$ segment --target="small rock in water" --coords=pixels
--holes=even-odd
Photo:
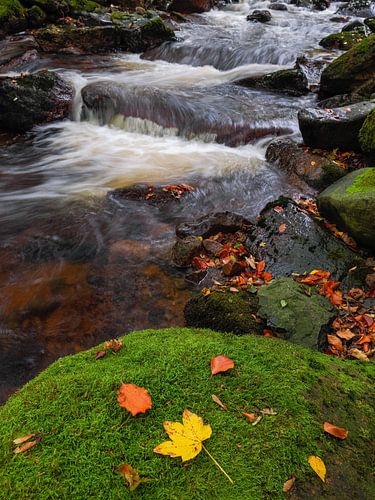
[[[273,2],[268,5],[268,7],[270,10],[287,11],[288,9],[286,4],[284,3]]]
[[[270,12],[266,10],[254,10],[252,13],[247,16],[247,20],[251,22],[255,22],[264,23],[268,22],[271,20],[272,16]]]

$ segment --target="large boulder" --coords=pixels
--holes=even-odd
[[[250,77],[234,82],[247,87],[265,89],[295,96],[299,96],[307,94],[309,92],[308,85],[308,81],[304,73],[299,69],[286,69],[271,73],[258,77]]]
[[[375,251],[375,168],[367,168],[354,171],[330,186],[319,195],[318,200],[318,206],[320,211],[326,218],[335,223],[343,229],[349,232],[358,242],[367,247]]]
[[[355,92],[365,96],[369,96],[375,92],[375,35],[371,35],[339,57],[326,67],[322,72],[319,93],[319,98],[324,99],[335,95]]]
[[[257,256],[258,261],[262,259],[266,261],[266,268],[274,277],[289,276],[295,273],[302,273],[309,272],[314,269],[323,269],[331,272],[333,279],[342,280],[352,267],[363,265],[363,260],[353,251],[342,242],[336,238],[321,224],[302,211],[299,206],[290,200],[280,199],[265,208],[261,213],[256,227],[252,229],[252,242],[249,246],[250,253]]]
[[[187,14],[192,13],[200,13],[208,11],[217,3],[217,0],[172,0],[169,6],[169,10],[183,13]]]
[[[369,102],[366,101],[343,107],[330,109],[305,108],[299,111],[298,116],[299,125],[303,138],[305,144],[312,147],[324,148],[328,149],[339,148],[345,151],[350,150],[358,151],[360,148],[358,137],[359,132],[368,115],[375,107],[375,101]]]
[[[305,286],[296,282],[292,278],[282,277],[275,280],[269,285],[261,287],[258,292],[259,308],[258,314],[266,320],[268,326],[276,330],[279,336],[291,342],[303,345],[310,348],[317,349],[324,346],[329,324],[335,315],[335,311],[330,302],[326,298],[319,294],[310,290],[306,290]]]
[[[0,128],[7,131],[21,133],[31,129],[34,125],[48,122],[66,117],[69,114],[74,92],[72,85],[63,79],[56,73],[44,70],[32,75],[26,75],[15,78],[5,78],[0,81]]]
[[[276,165],[282,170],[287,173],[289,179],[295,184],[299,186],[298,180],[302,181],[315,189],[319,189],[327,186],[339,178],[345,175],[345,171],[335,163],[328,160],[326,156],[321,155],[316,152],[312,152],[306,149],[305,145],[299,144],[288,138],[276,139],[270,143],[266,151],[266,160]]]

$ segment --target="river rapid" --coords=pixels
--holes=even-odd
[[[248,11],[267,8],[269,2],[243,2],[191,17],[176,33],[178,39],[142,55],[118,53],[106,56],[84,56],[45,55],[19,70],[34,71],[44,68],[55,70],[75,84],[76,96],[71,119],[35,128],[24,140],[0,148],[0,402],[18,387],[58,357],[79,351],[102,341],[135,329],[183,325],[183,308],[191,293],[181,274],[170,261],[175,225],[213,211],[230,210],[254,219],[265,204],[282,194],[295,193],[286,177],[265,161],[265,147],[276,135],[298,135],[297,110],[315,102],[315,94],[299,98],[246,88],[232,83],[239,79],[294,66],[297,57],[307,52],[316,54],[320,38],[341,29],[342,24],[329,21],[337,9],[337,4],[322,12],[288,5],[288,12],[272,10],[272,21],[267,24],[246,22]],[[179,203],[159,207],[140,201],[113,201],[108,194],[113,188],[129,186],[135,183],[182,183],[193,185],[193,194]],[[111,89],[120,107],[102,108],[97,112],[87,109],[80,91],[88,85]]]

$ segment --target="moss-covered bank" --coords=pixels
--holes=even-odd
[[[140,486],[135,497],[151,499],[196,499],[200,498],[237,499],[283,498],[282,485],[293,473],[297,476],[296,498],[371,498],[374,492],[370,471],[371,433],[374,422],[373,388],[370,377],[374,372],[373,365],[363,365],[358,362],[344,362],[278,340],[252,336],[225,335],[204,330],[171,329],[132,333],[123,339],[125,347],[117,354],[95,361],[95,349],[59,360],[12,397],[0,411],[0,498],[56,499],[75,498],[131,498],[117,470],[121,463],[130,463],[154,481]],[[167,437],[161,423],[165,420],[180,420],[184,407],[200,415],[212,426],[213,434],[205,445],[235,480],[232,486],[203,452],[189,464],[153,454],[153,448]],[[154,407],[147,414],[133,418],[116,404],[117,390],[122,381],[147,387],[152,397]],[[25,455],[13,455],[12,439],[36,431],[42,434],[43,440]],[[209,367],[210,357],[223,353],[235,360],[235,369],[228,373],[211,377]],[[254,428],[237,410],[248,411],[269,406],[278,411],[278,416],[266,417]],[[325,486],[306,464],[309,454],[317,454],[325,460],[328,473]],[[326,420],[349,429],[349,438],[342,443],[323,434],[322,423]],[[214,393],[234,411],[222,411],[210,398]]]

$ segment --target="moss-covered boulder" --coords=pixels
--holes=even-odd
[[[235,83],[252,88],[260,88],[296,96],[304,95],[309,92],[307,79],[304,73],[299,69],[286,69],[264,75],[260,77],[251,77],[239,80]]]
[[[364,20],[365,25],[369,28],[372,33],[375,33],[375,17],[369,17]]]
[[[30,75],[25,75],[15,78],[5,78],[0,81],[0,128],[7,131],[14,132],[24,132],[30,129],[36,124],[44,123],[59,119],[66,117],[69,113],[74,91],[72,85],[55,73],[46,70]]]
[[[375,168],[366,168],[352,172],[329,187],[320,194],[318,198],[318,206],[321,213],[329,220],[335,223],[340,227],[348,231],[358,242],[367,247],[375,250]]]
[[[133,498],[117,469],[122,463],[129,463],[152,481],[140,485],[134,496],[141,499],[168,499],[215,498],[223,500],[272,498],[283,500],[282,484],[293,474],[297,477],[293,493],[294,498],[372,498],[374,489],[371,458],[375,416],[374,412],[373,365],[335,359],[280,340],[251,336],[224,335],[207,330],[171,329],[162,331],[135,332],[124,338],[122,350],[96,361],[95,354],[101,347],[60,359],[22,389],[0,408],[0,489],[2,498],[27,498],[31,500],[46,500],[50,498]],[[234,480],[233,486],[202,451],[193,461],[183,464],[180,460],[155,454],[152,449],[167,438],[163,425],[164,421],[180,421],[185,407],[201,416],[212,428],[212,436],[204,444]],[[154,406],[146,414],[132,417],[117,403],[117,390],[123,381],[148,388]],[[235,361],[235,368],[230,372],[212,377],[209,369],[210,358],[224,353]],[[43,439],[28,452],[14,456],[13,439],[37,431]],[[308,466],[309,455],[319,455],[327,466],[327,480],[324,484]],[[322,428],[324,420],[349,430],[348,440],[339,441],[325,434]],[[277,415],[265,416],[254,428],[240,412],[255,412],[267,407],[273,408]],[[224,411],[212,401],[211,394],[216,394],[231,411]]]
[[[368,154],[373,158],[375,158],[375,110],[373,110],[367,117],[359,132],[359,141],[362,151]]]
[[[321,40],[319,43],[322,47],[329,49],[349,50],[364,39],[367,37],[364,33],[357,31],[343,31],[345,32],[331,34]]]
[[[322,99],[335,95],[355,92],[365,96],[369,96],[375,92],[375,35],[371,35],[359,43],[328,65],[322,72],[320,85],[319,98]]]
[[[192,298],[186,305],[185,310],[185,318],[187,326],[205,328],[210,328],[224,332],[231,332],[239,334],[253,334],[260,333],[260,326],[253,315],[257,314],[258,304],[257,295],[249,292],[245,292],[233,293],[229,291],[225,292],[213,292],[207,296],[201,293]]]
[[[25,17],[26,10],[19,0],[0,0],[0,39],[4,37],[7,33],[12,32],[21,31],[27,27],[26,15]]]
[[[360,151],[361,149],[358,137],[360,130],[370,112],[375,108],[375,101],[365,101],[337,108],[325,109],[307,108],[301,109],[298,113],[298,120],[300,129],[305,145],[317,148],[330,149],[338,148],[344,151],[352,150],[356,151]]]
[[[324,345],[329,324],[336,314],[330,302],[323,296],[313,292],[304,286],[287,277],[282,277],[275,280],[269,285],[261,287],[258,292],[259,308],[259,315],[266,320],[268,326],[277,331],[279,336],[288,341],[314,349],[318,349]]]

